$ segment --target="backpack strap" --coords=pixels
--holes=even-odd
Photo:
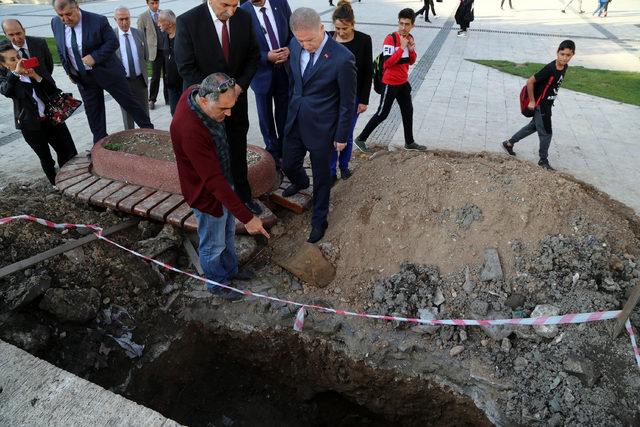
[[[537,107],[545,96],[550,86],[553,82],[554,80],[554,76],[550,76],[550,77],[542,93],[536,102],[535,106]]]

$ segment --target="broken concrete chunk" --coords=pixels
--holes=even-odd
[[[466,266],[465,269],[465,282],[463,285],[463,290],[468,294],[472,293],[475,287],[475,285],[471,279],[470,271],[468,266]]]
[[[592,387],[596,382],[600,375],[597,371],[593,362],[586,358],[571,354],[563,363],[563,367],[565,371],[579,378],[583,384],[588,387]]]
[[[247,263],[256,252],[258,248],[257,242],[254,237],[250,236],[240,235],[236,235],[235,240],[235,245],[236,253],[239,265],[243,265]]]
[[[57,288],[47,290],[39,306],[40,308],[49,312],[64,322],[69,322],[84,323],[93,319],[96,317],[100,306],[101,298],[100,292],[94,288],[86,289],[67,290]]]
[[[514,327],[511,325],[501,325],[499,326],[481,326],[483,332],[493,339],[497,341],[501,341],[506,338],[510,336],[514,331]],[[502,319],[506,319],[510,318],[509,313],[503,312],[498,312],[493,310],[488,312],[485,318],[489,320]]]
[[[445,299],[442,290],[439,288],[437,288],[434,296],[434,300],[433,301],[434,305],[439,306],[445,302]]]
[[[426,308],[420,309],[418,311],[419,318],[422,320],[436,320],[438,316],[438,312],[437,308],[433,307]],[[422,324],[415,327],[415,332],[423,332],[428,334],[432,334],[436,332],[439,328],[439,326],[433,325],[424,325]]]
[[[560,314],[560,311],[558,307],[549,304],[537,305],[531,314],[531,318],[537,317],[541,317],[556,316]],[[539,326],[534,326],[535,333],[545,338],[554,338],[558,333],[558,325],[541,325]]]
[[[0,286],[0,314],[17,309],[27,304],[42,295],[51,285],[51,278],[47,275],[42,275],[38,276],[32,276],[21,282],[6,286]]]
[[[484,254],[484,265],[483,269],[481,273],[481,279],[483,282],[490,281],[495,281],[502,280],[504,277],[499,256],[497,249],[493,248],[486,248]]]
[[[464,351],[465,347],[460,345],[461,346],[454,346],[452,349],[451,347],[450,353],[449,351],[450,356],[454,357],[460,354]]]
[[[312,286],[323,288],[330,284],[335,277],[336,271],[332,264],[325,259],[320,249],[315,245],[306,242],[291,258],[283,261],[277,261],[279,265],[300,279]]]

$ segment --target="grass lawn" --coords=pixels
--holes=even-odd
[[[579,66],[569,66],[562,87],[587,94],[601,97],[629,104],[640,106],[640,73],[636,72],[616,71],[586,68]],[[539,71],[546,64],[532,63],[517,64],[509,61],[493,60],[469,60],[476,63],[494,68],[503,72],[527,78]]]

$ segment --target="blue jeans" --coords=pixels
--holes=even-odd
[[[195,208],[192,208],[198,224],[199,248],[199,255],[200,263],[206,278],[224,284],[228,284],[233,277],[238,271],[238,262],[235,249],[235,217],[228,212],[227,209],[223,208],[223,214],[220,218],[200,211]],[[213,285],[208,284],[209,289],[218,288]]]
[[[346,147],[339,153],[334,149],[332,153],[331,164],[331,175],[336,177],[337,173],[337,168],[338,160],[339,158],[339,167],[341,171],[349,169],[348,168],[352,153],[353,141],[353,134],[359,115],[358,111],[359,99],[356,99],[354,115],[350,133],[348,138]]]

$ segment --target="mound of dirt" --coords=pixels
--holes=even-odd
[[[550,173],[532,164],[503,156],[483,153],[474,155],[443,152],[433,152],[418,155],[404,152],[387,154],[380,152],[371,159],[360,161],[352,178],[335,186],[332,192],[332,206],[324,245],[331,248],[337,269],[336,286],[344,287],[349,299],[363,301],[368,299],[372,279],[387,277],[398,271],[402,262],[435,265],[444,276],[466,266],[482,265],[485,248],[496,248],[501,256],[505,275],[510,278],[515,272],[515,255],[511,248],[515,241],[526,251],[536,250],[544,236],[560,234],[575,237],[594,236],[623,253],[639,254],[640,221],[630,208],[612,200],[592,187],[561,173]],[[308,216],[293,219],[295,224],[287,227],[288,231],[275,245],[277,255],[287,257],[308,235]]]

